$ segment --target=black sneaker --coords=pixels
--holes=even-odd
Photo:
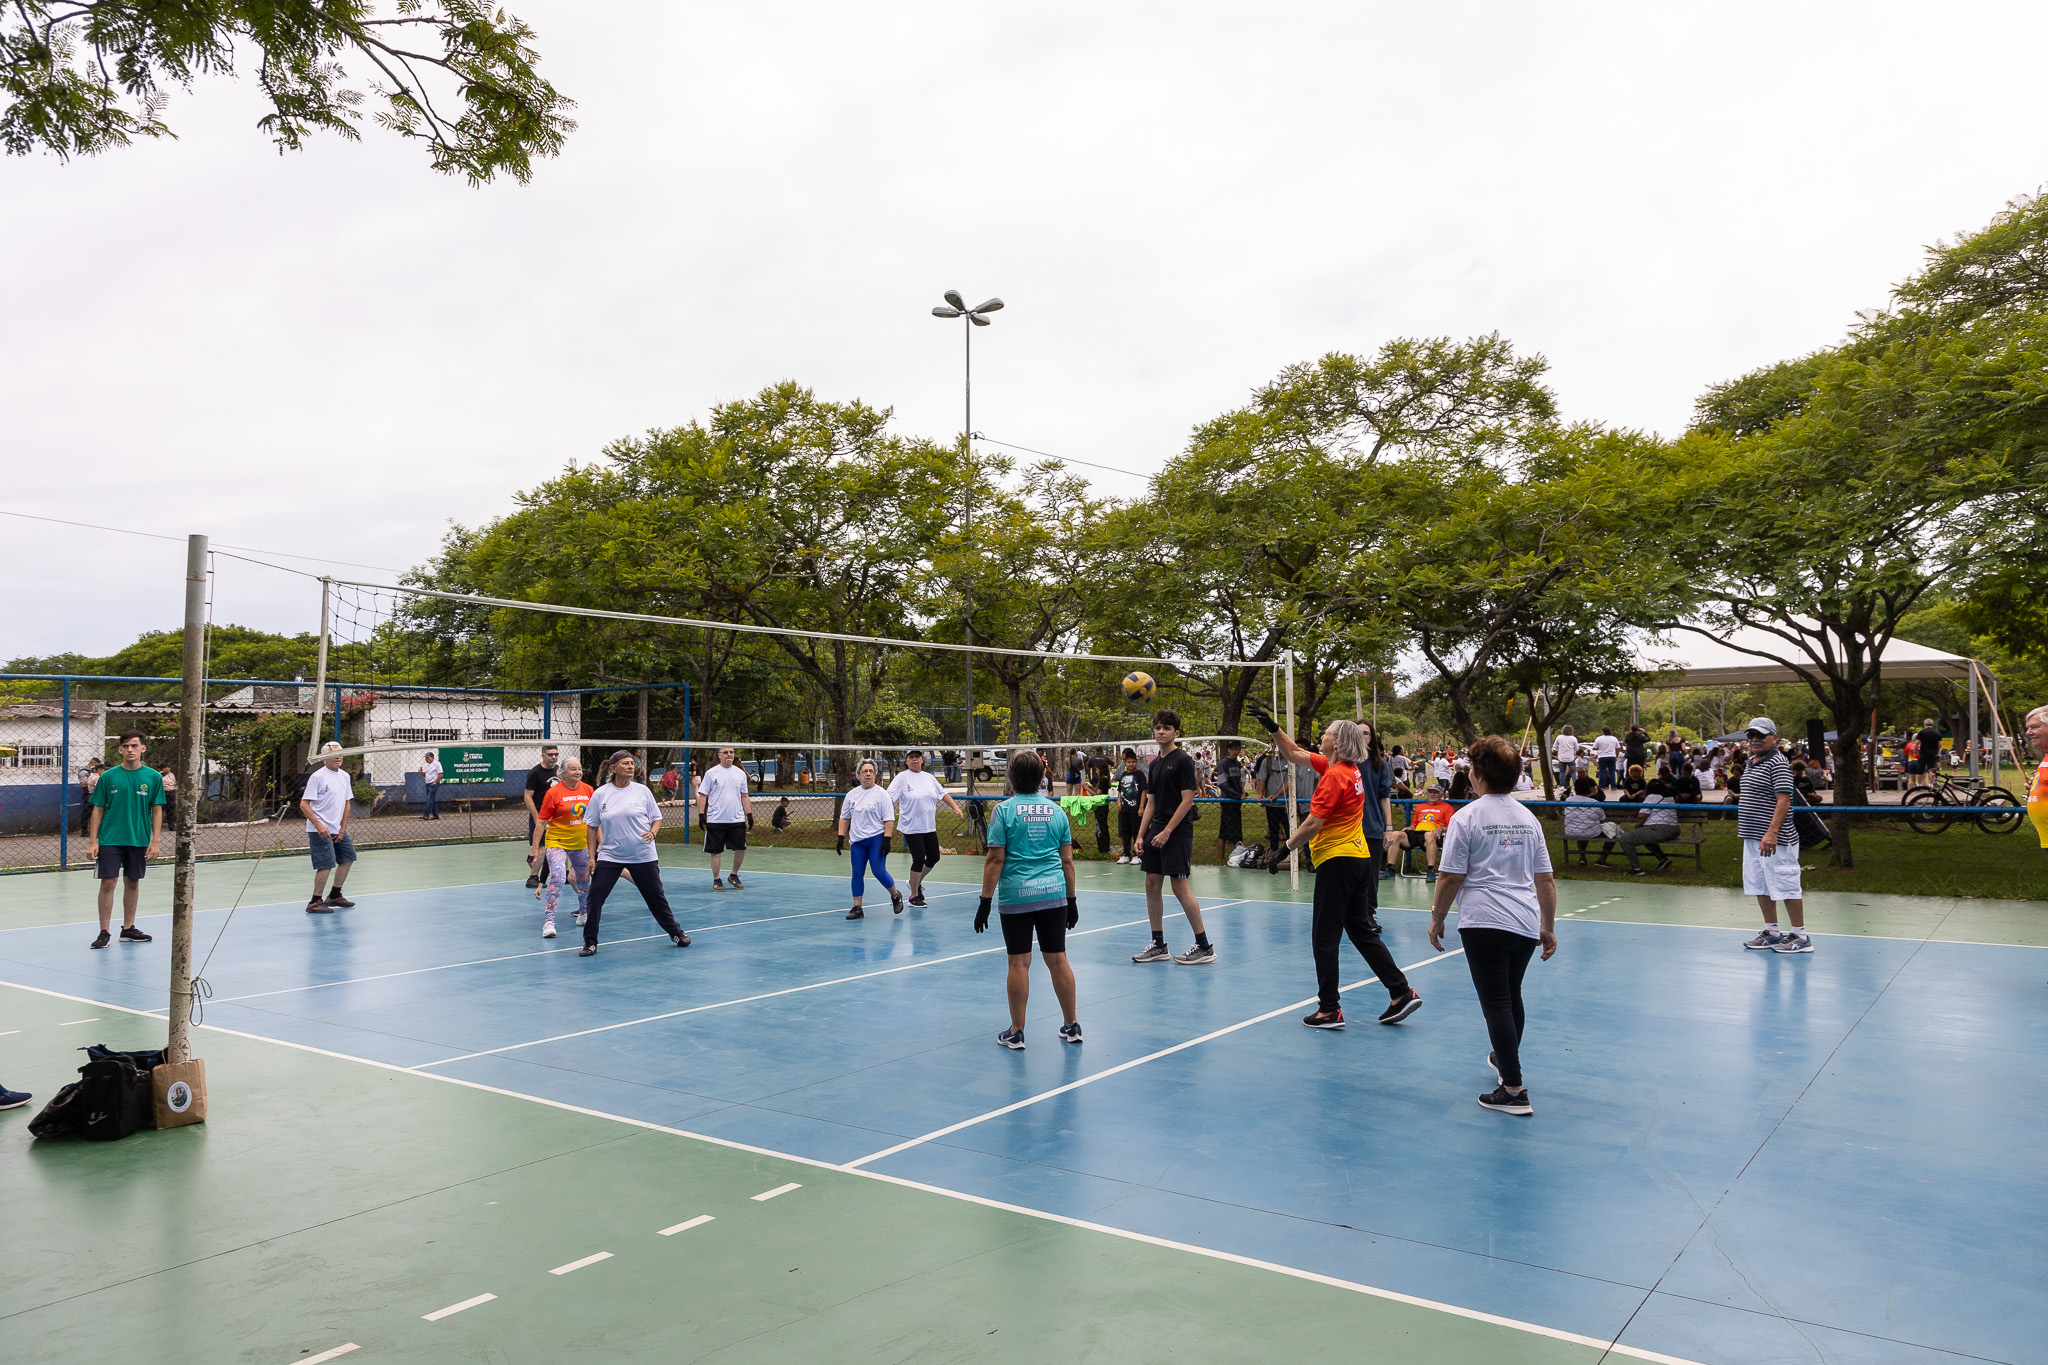
[[[1671,870],[1674,865],[1673,860],[1667,857],[1660,860],[1657,866],[1656,870],[1662,872]]]
[[[534,889],[540,886],[541,880],[538,874],[534,874],[529,876],[525,883],[526,889]]]
[[[723,881],[718,877],[714,876],[711,881],[711,888],[715,891],[725,891],[726,887]]]
[[[727,881],[731,889],[737,890],[744,889],[744,887],[737,872],[727,876]]]
[[[93,949],[103,949],[108,946],[111,941],[111,934],[103,929],[89,945]]]
[[[677,947],[685,947],[690,946],[691,940],[687,933],[679,930],[677,933],[670,935],[673,945]]]
[[[323,899],[317,896],[310,899],[305,908],[307,913],[332,913],[334,908]]]
[[[153,941],[152,936],[143,932],[133,925],[123,927],[118,937],[124,942],[145,943]]]
[[[1487,1064],[1496,1076],[1497,1084],[1503,1080],[1497,1061],[1496,1053],[1490,1051],[1486,1057]]]
[[[1411,988],[1404,997],[1391,1001],[1387,1008],[1379,1017],[1379,1022],[1389,1025],[1398,1024],[1421,1008],[1422,1000]]]
[[[328,904],[337,908],[353,908],[356,903],[345,897],[339,889],[328,892],[326,899]]]
[[[926,908],[928,903],[924,895],[920,893],[909,898],[908,903],[911,907],[920,908]]]
[[[597,950],[595,946],[586,944],[578,950],[578,957],[588,957],[596,954]]]
[[[1478,1102],[1481,1106],[1498,1112],[1525,1116],[1534,1114],[1530,1096],[1526,1089],[1518,1093],[1510,1093],[1505,1086],[1501,1085],[1491,1092],[1478,1097]]]
[[[864,918],[864,909],[860,906],[852,906],[845,917],[848,920],[858,920]]]
[[[11,1109],[24,1106],[32,1100],[33,1096],[30,1092],[14,1092],[0,1085],[0,1110]]]
[[[900,890],[891,889],[890,894],[892,903],[893,913],[899,915],[903,913],[905,906],[905,899]]]
[[[1154,941],[1138,954],[1133,955],[1131,960],[1135,963],[1163,962],[1171,959],[1172,955],[1164,943]]]
[[[1320,1009],[1301,1020],[1304,1025],[1311,1028],[1337,1030],[1345,1027],[1341,1009],[1331,1010]]]

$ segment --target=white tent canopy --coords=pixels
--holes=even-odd
[[[1638,651],[1645,669],[1659,674],[1655,686],[1704,686],[1799,682],[1803,680],[1795,670],[1747,650],[1761,650],[1785,659],[1807,664],[1806,655],[1790,642],[1764,630],[1740,629],[1718,638],[1683,630],[1672,631],[1662,644],[1652,641]],[[1960,682],[1969,679],[1972,659],[1895,638],[1880,653],[1884,681],[1949,679]]]

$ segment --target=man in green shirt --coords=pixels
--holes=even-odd
[[[162,774],[141,762],[146,742],[138,730],[123,731],[118,742],[121,765],[103,771],[93,789],[86,857],[94,862],[99,883],[98,900],[99,934],[90,946],[101,950],[110,943],[111,912],[116,881],[125,877],[121,941],[147,943],[153,938],[134,927],[141,883],[148,860],[157,856],[166,798]]]

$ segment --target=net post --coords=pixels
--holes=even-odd
[[[331,579],[323,576],[320,580],[322,597],[317,645],[316,676],[314,682],[312,728],[306,759],[308,767],[317,765],[321,742],[322,718],[329,647]]]
[[[1967,682],[1969,731],[1968,735],[1969,753],[1969,778],[1974,781],[1979,777],[1979,683],[1974,659],[1968,670]]]
[[[193,534],[188,540],[182,668],[182,686],[179,719],[178,787],[174,809],[175,843],[167,1061],[175,1065],[190,1060],[192,984],[191,978],[196,871],[195,833],[204,769],[203,749],[205,697],[205,593],[209,538]]]
[[[67,675],[61,682],[61,720],[59,765],[60,769],[58,814],[59,834],[59,869],[68,868],[68,801],[70,762],[70,744],[72,717],[71,698],[71,679]]]
[[[1285,688],[1285,722],[1290,740],[1296,735],[1294,653],[1290,648],[1282,653],[1286,669]],[[1289,838],[1290,844],[1299,825],[1299,814],[1293,763],[1288,762],[1286,778]],[[1301,850],[1296,849],[1289,853],[1290,890],[1299,890]]]

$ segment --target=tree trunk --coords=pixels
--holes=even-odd
[[[1014,675],[1006,679],[1009,704],[1009,712],[1007,742],[1013,748],[1021,742],[1021,719],[1023,708],[1021,676]]]
[[[1847,688],[1839,683],[1833,688],[1830,708],[1838,738],[1835,745],[1836,769],[1834,800],[1835,806],[1859,806],[1868,804],[1867,780],[1861,737],[1868,715],[1862,688]],[[1831,853],[1829,865],[1844,868],[1854,867],[1850,831],[1851,817],[1837,814],[1830,820]]]
[[[1539,769],[1541,773],[1545,801],[1555,800],[1553,774],[1548,729],[1548,718],[1537,710],[1533,690],[1529,695],[1529,706],[1537,743]]]

